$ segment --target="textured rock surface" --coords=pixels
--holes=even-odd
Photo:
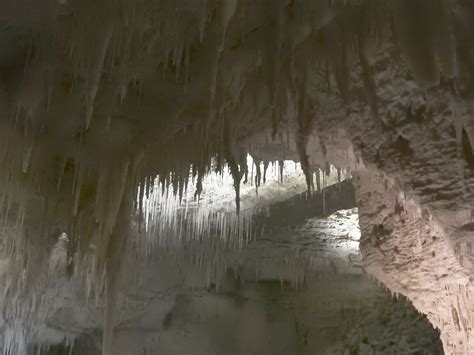
[[[472,298],[471,271],[462,264],[461,259],[470,257],[470,252],[464,243],[463,249],[453,243],[452,234],[446,232],[446,228],[457,221],[453,218],[447,226],[433,216],[429,210],[421,206],[414,197],[409,197],[394,184],[380,174],[367,171],[364,175],[362,172],[359,179],[372,180],[370,191],[362,188],[358,189],[362,234],[361,247],[367,271],[381,281],[392,291],[406,295],[421,312],[425,313],[430,321],[440,330],[446,353],[469,354],[472,347],[472,327],[470,322],[473,307]]]
[[[362,238],[361,248],[367,271],[395,292],[406,295],[421,312],[425,313],[433,324],[440,329],[446,353],[468,354],[473,352],[472,325],[474,304],[472,300],[472,269],[471,233],[472,185],[471,148],[469,134],[472,119],[470,99],[465,96],[461,98],[453,93],[448,85],[422,92],[406,80],[405,68],[394,63],[394,58],[386,55],[377,59],[384,70],[375,76],[380,100],[385,103],[380,108],[381,117],[385,117],[387,128],[382,135],[366,130],[356,129],[356,142],[364,162],[357,170],[355,181],[361,218]]]
[[[442,354],[443,352],[439,339],[433,335],[423,334],[423,329],[430,327],[429,323],[424,316],[412,312],[412,305],[404,299],[394,300],[388,301],[385,297],[375,300],[371,309],[364,310],[364,313],[359,316],[359,323],[350,328],[342,341],[338,344],[333,346],[326,351],[327,354],[344,354],[348,353],[369,354]]]

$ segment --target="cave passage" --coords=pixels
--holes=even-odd
[[[196,355],[273,354],[301,355],[308,354],[444,354],[438,332],[403,296],[396,297],[365,274],[359,249],[360,232],[355,193],[350,177],[343,181],[334,181],[318,193],[295,192],[293,184],[304,181],[304,175],[290,175],[284,181],[276,175],[261,186],[260,196],[266,196],[266,203],[254,211],[252,222],[255,226],[255,237],[236,248],[223,245],[217,255],[211,252],[220,243],[211,239],[192,240],[155,249],[145,262],[134,264],[136,277],[128,278],[121,291],[121,300],[114,332],[113,352],[118,355],[141,354],[192,354]],[[68,280],[62,279],[61,290],[53,296],[58,305],[44,323],[35,325],[42,344],[29,343],[31,339],[24,339],[28,347],[27,355],[101,355],[102,333],[100,317],[94,314],[98,309],[82,302],[77,295],[70,298]],[[221,176],[220,194],[213,193],[213,201],[233,200],[233,194],[223,187]],[[200,259],[184,258],[188,249],[206,254]],[[57,247],[51,258],[61,263],[61,246]],[[200,208],[209,208],[204,199],[193,213],[200,213]],[[171,213],[179,213],[186,202],[181,201]],[[249,194],[255,194],[254,186],[248,181]],[[206,185],[216,191],[219,187]],[[252,203],[243,203],[249,209]],[[68,339],[65,344],[60,337]]]

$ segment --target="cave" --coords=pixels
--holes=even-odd
[[[179,355],[440,354],[474,354],[473,218],[474,194],[473,158],[474,120],[474,4],[468,0],[0,0],[0,336],[0,352],[5,355]]]

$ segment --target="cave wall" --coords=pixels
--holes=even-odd
[[[361,241],[361,250],[366,271],[389,288],[393,292],[405,295],[420,312],[424,313],[433,325],[441,331],[441,336],[446,354],[468,354],[472,352],[473,345],[471,320],[473,316],[472,285],[470,264],[463,263],[462,259],[473,257],[469,245],[454,241],[448,228],[455,223],[465,223],[462,217],[455,218],[456,212],[450,213],[450,224],[448,225],[420,203],[417,198],[403,191],[397,183],[379,171],[368,169],[359,172],[354,179],[357,189],[362,236]]]

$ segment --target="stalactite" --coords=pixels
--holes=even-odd
[[[349,80],[348,47],[348,41],[346,37],[346,33],[339,23],[332,23],[325,31],[325,37],[327,37],[326,45],[326,49],[329,59],[329,63],[334,74],[335,80],[343,101],[346,106],[350,99]]]
[[[105,275],[106,279],[105,290],[105,302],[103,332],[102,355],[113,355],[113,331],[115,324],[115,320],[117,309],[117,305],[120,287],[120,275],[123,264],[123,250],[126,244],[125,242],[130,230],[129,222],[130,224],[131,204],[132,200],[130,175],[128,177],[129,181],[123,181],[124,186],[124,190],[117,215],[118,215],[118,223],[111,236],[108,242],[105,266]]]
[[[380,129],[380,120],[378,110],[378,101],[376,89],[376,85],[372,68],[367,50],[368,42],[367,33],[365,33],[364,29],[361,29],[358,36],[358,47],[359,61],[361,66],[362,80],[365,90],[367,101],[372,115],[373,121],[377,129]]]
[[[338,185],[340,188],[341,178],[341,168],[337,168],[337,179]]]
[[[222,35],[220,44],[218,49],[220,53],[224,50],[227,33],[227,29],[230,21],[233,17],[237,8],[238,0],[223,0],[222,3],[221,11],[222,11],[221,15]]]
[[[91,123],[94,107],[94,102],[98,91],[103,68],[104,63],[107,51],[112,37],[113,31],[113,27],[111,23],[108,23],[103,29],[101,33],[102,37],[98,50],[97,57],[93,65],[93,71],[91,80],[89,84],[88,93],[86,93],[86,101],[87,107],[86,116],[85,129],[88,130]]]
[[[433,22],[435,25],[434,30],[435,34],[433,39],[440,67],[445,76],[449,78],[456,78],[458,75],[458,69],[456,49],[456,42],[453,30],[453,20],[452,11],[453,3],[449,0],[436,0],[431,3],[433,14]]]
[[[223,149],[225,158],[229,167],[229,169],[234,181],[235,196],[236,210],[238,214],[240,211],[240,185],[243,173],[242,174],[239,168],[238,162],[234,151],[233,142],[231,131],[230,123],[226,122],[224,125],[223,140]]]
[[[219,72],[220,59],[221,53],[217,51],[213,65],[212,65],[210,73],[211,73],[210,82],[210,88],[209,93],[210,91],[209,102],[209,108],[208,127],[212,124],[215,113],[215,109],[214,107],[216,92],[218,78]]]
[[[279,177],[280,183],[283,183],[283,177],[284,165],[284,161],[280,160],[278,163],[279,167]]]
[[[321,171],[319,167],[316,170],[316,175],[317,191],[320,192],[321,192]]]
[[[323,179],[322,184],[322,192],[323,210],[323,215],[326,215],[326,196],[325,192],[326,184],[326,179],[325,174],[322,174]]]
[[[263,183],[266,183],[266,175],[269,164],[269,161],[264,161],[263,164],[264,164],[263,175]]]
[[[242,152],[238,155],[240,155],[239,159],[239,163],[241,174],[243,174],[244,179],[243,183],[246,184],[247,184],[248,180],[248,172],[247,157],[245,153],[243,152]]]
[[[200,170],[199,170],[197,178],[196,186],[196,190],[194,196],[194,198],[195,200],[199,200],[203,189],[202,182],[203,176],[203,172]]]
[[[199,15],[199,38],[201,42],[203,41],[205,28],[207,17],[207,6],[208,0],[201,0],[201,12]]]
[[[255,170],[256,168],[255,182],[257,193],[258,191],[258,187],[260,186],[261,182],[261,161],[255,158],[254,157]]]
[[[164,248],[176,248],[201,241],[208,240],[212,243],[219,241],[219,245],[239,248],[253,239],[256,234],[255,228],[252,224],[252,218],[259,210],[248,209],[241,211],[239,215],[227,208],[222,212],[222,207],[209,205],[205,197],[202,201],[192,204],[196,191],[187,191],[181,200],[179,196],[175,196],[170,190],[165,190],[164,194],[160,194],[162,184],[167,183],[158,176],[154,182],[144,182],[145,185],[154,184],[154,193],[145,193],[142,201],[137,208],[142,210],[139,214],[143,219],[139,234],[141,235],[138,248],[144,256]],[[281,178],[281,165],[274,165],[274,174],[279,181]],[[151,190],[148,186],[142,186],[137,191],[137,200],[143,191]],[[202,185],[208,186],[212,180],[207,181],[208,177],[203,176]],[[225,167],[221,167],[221,171],[225,172]],[[216,174],[212,179],[218,178]],[[197,260],[202,260],[201,255]]]
[[[308,102],[306,82],[305,80],[302,84],[299,92],[297,117],[298,129],[296,136],[296,146],[302,169],[305,175],[307,185],[308,193],[311,193],[314,189],[312,178],[312,175],[309,157],[306,150],[309,136],[312,132],[313,128],[313,120],[311,116],[311,113],[308,108]]]
[[[433,6],[431,1],[421,0],[400,0],[393,2],[394,13],[396,32],[396,39],[407,58],[407,63],[414,77],[422,88],[433,86],[439,84],[439,73],[433,39],[435,30],[434,29],[438,24],[434,23],[433,13],[431,7]],[[419,20],[424,17],[424,21]]]

